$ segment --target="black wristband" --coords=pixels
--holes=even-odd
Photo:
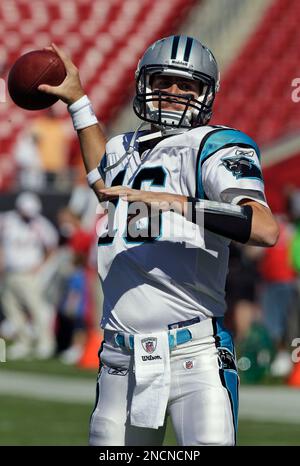
[[[202,212],[201,219],[204,223],[204,228],[212,232],[238,242],[245,243],[249,241],[251,233],[253,210],[251,206],[247,205],[243,206],[235,206],[234,210],[230,212],[229,204],[221,203],[217,203],[209,201],[201,201],[196,198],[189,197],[187,198],[188,204],[188,219],[194,223],[197,223],[197,204]]]
[[[196,205],[199,199],[191,197],[187,197],[187,203],[188,207],[187,212],[187,217],[191,222],[195,224],[197,223],[196,218]]]

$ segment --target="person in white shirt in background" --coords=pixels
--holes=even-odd
[[[19,136],[14,147],[14,158],[17,165],[18,181],[18,186],[23,190],[31,190],[35,192],[41,192],[45,187],[46,181],[41,162],[36,139],[33,135],[26,131]]]
[[[3,278],[3,290],[1,298],[1,302],[5,319],[5,323],[14,329],[14,343],[8,348],[7,357],[11,360],[31,356],[41,359],[46,359],[53,355],[55,346],[53,326],[54,310],[52,306],[45,298],[41,279],[41,269],[47,259],[56,248],[58,243],[58,235],[54,226],[41,214],[42,206],[40,200],[34,193],[24,192],[17,197],[14,210],[3,213],[0,217],[0,236],[1,260],[0,265]]]

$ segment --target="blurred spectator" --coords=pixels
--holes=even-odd
[[[261,281],[261,279],[258,269],[258,263],[262,253],[262,248],[250,246],[242,246],[233,242],[231,248],[229,273],[226,287],[229,318],[227,325],[231,327],[235,335],[237,358],[240,378],[243,383],[259,383],[270,371],[271,360],[274,358],[274,346],[268,333],[262,321],[261,310],[258,304],[258,292]]]
[[[58,307],[58,332],[57,336],[58,342],[58,350],[65,349],[61,352],[60,359],[67,364],[73,364],[77,362],[82,355],[86,341],[88,328],[92,325],[94,309],[93,294],[91,290],[94,274],[90,270],[88,264],[89,253],[93,239],[93,235],[80,228],[70,236],[69,245],[72,255],[72,269],[65,283],[65,287]]]
[[[295,295],[295,272],[291,262],[290,250],[293,231],[290,225],[284,217],[277,217],[280,229],[280,236],[276,245],[272,248],[265,248],[261,259],[260,268],[261,275],[264,281],[262,288],[261,301],[264,323],[278,351],[274,361],[271,366],[271,373],[275,376],[285,376],[290,372],[292,365],[291,357],[287,349],[286,335],[288,322],[289,317]]]
[[[74,185],[71,194],[68,206],[71,211],[80,218],[81,224],[83,228],[89,231],[94,230],[96,221],[96,212],[98,204],[97,198],[93,190],[91,190],[87,183],[86,177],[86,173],[83,167],[83,164],[81,164],[82,168],[81,170],[77,169],[76,177],[74,181]]]
[[[298,275],[300,275],[300,190],[294,188],[289,194],[288,202],[288,206],[289,214],[294,224],[294,232],[291,244],[291,258],[292,264],[294,268]]]
[[[69,246],[69,241],[72,236],[80,227],[80,219],[72,213],[67,207],[64,207],[59,210],[57,214],[57,223],[59,239],[59,247],[54,252],[43,267],[41,279],[43,283],[44,293],[45,296],[52,305],[57,309],[66,285],[66,282],[72,270],[72,253]]]
[[[17,165],[19,177],[18,184],[20,189],[36,191],[40,191],[44,188],[45,180],[36,139],[33,135],[28,132],[24,132],[18,137],[14,150],[14,157]]]
[[[230,254],[229,271],[226,284],[226,298],[228,309],[226,316],[226,321],[227,327],[231,329],[235,335],[236,342],[243,340],[248,331],[253,321],[258,319],[257,294],[257,286],[259,279],[259,275],[257,270],[255,250],[259,248],[249,247],[243,247],[239,244],[233,242],[230,247]]]
[[[242,383],[260,383],[270,372],[270,365],[274,355],[274,346],[266,329],[262,323],[253,319],[247,330],[242,341],[241,340],[237,346],[237,354],[239,373],[240,379]]]
[[[69,187],[70,179],[67,169],[67,161],[69,146],[69,138],[68,138],[64,122],[56,117],[51,106],[47,111],[47,112],[35,119],[30,128],[30,133],[36,142],[42,168],[45,174],[47,187],[50,187],[59,191],[64,190]]]
[[[24,192],[16,198],[15,210],[3,213],[0,218],[1,267],[3,276],[3,289],[1,300],[6,323],[10,324],[14,331],[14,342],[7,350],[8,359],[17,359],[26,357],[32,354],[36,357],[43,359],[52,356],[54,348],[53,319],[54,315],[53,308],[45,299],[40,278],[40,270],[51,253],[57,247],[58,237],[56,230],[52,225],[41,213],[41,202],[34,193]]]
[[[298,338],[300,334],[300,189],[289,186],[288,199],[288,213],[294,225],[294,229],[290,252],[292,265],[296,272],[296,290],[295,299],[293,304],[289,321],[288,335],[290,343],[294,338]]]

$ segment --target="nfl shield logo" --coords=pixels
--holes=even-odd
[[[152,353],[155,351],[157,344],[157,338],[154,337],[152,338],[149,337],[142,340],[142,344],[144,349],[146,352],[151,354]]]
[[[187,360],[189,361],[185,361],[184,366],[186,369],[191,369],[194,367],[194,363],[193,360]]]

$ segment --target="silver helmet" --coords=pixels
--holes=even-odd
[[[189,128],[207,124],[212,114],[212,106],[219,87],[219,73],[216,61],[211,51],[197,40],[182,34],[161,39],[152,44],[146,51],[138,64],[135,76],[136,80],[136,94],[133,104],[134,110],[138,117],[159,127],[184,128]],[[200,94],[197,99],[191,94],[171,94],[167,92],[151,88],[151,80],[154,75],[163,75],[179,77],[200,81]],[[183,110],[166,110],[162,109],[162,103],[169,101],[172,96],[172,102],[186,105]]]

